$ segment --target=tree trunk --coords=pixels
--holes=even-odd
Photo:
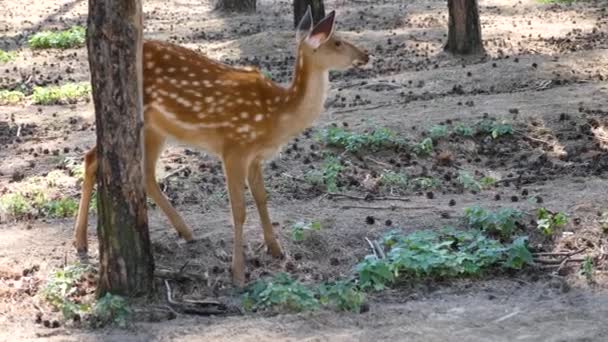
[[[294,22],[294,27],[298,28],[297,27],[302,18],[306,12],[308,6],[310,6],[313,18],[313,23],[315,24],[325,17],[325,11],[324,7],[323,0],[294,0],[293,4]]]
[[[477,0],[448,0],[449,18],[448,40],[444,50],[457,54],[475,54],[484,52],[481,34],[481,31]]]
[[[256,0],[218,0],[214,9],[224,11],[231,12],[255,12],[256,8]]]
[[[149,293],[153,290],[153,277],[154,265],[150,245],[143,178],[142,157],[143,148],[142,81],[142,13],[141,0],[89,0],[89,11],[87,37],[87,44],[96,119],[98,161],[98,232],[100,255],[100,277],[98,287],[98,296],[108,292],[129,296],[137,296]]]

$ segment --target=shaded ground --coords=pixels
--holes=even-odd
[[[540,271],[477,282],[430,283],[371,296],[369,313],[359,315],[327,312],[269,317],[254,315],[226,318],[183,318],[161,323],[140,323],[131,330],[84,331],[67,328],[47,329],[33,323],[40,306],[36,292],[52,268],[77,260],[71,244],[73,219],[38,218],[0,223],[0,339],[21,340],[45,336],[55,340],[166,340],[245,341],[257,340],[366,341],[390,340],[605,341],[607,313],[605,236],[600,229],[600,215],[608,210],[607,157],[608,59],[608,14],[605,0],[570,6],[544,5],[528,0],[517,4],[504,0],[480,1],[487,57],[462,60],[442,53],[447,13],[444,1],[336,1],[325,3],[338,11],[339,26],[345,36],[373,52],[375,58],[368,68],[334,74],[325,116],[266,167],[271,214],[288,257],[285,261],[273,261],[263,253],[258,217],[251,203],[246,227],[248,275],[250,279],[285,270],[305,283],[331,280],[351,274],[353,266],[370,252],[365,238],[377,238],[394,227],[407,231],[460,224],[463,208],[478,204],[490,208],[511,207],[530,212],[540,206],[568,213],[571,222],[553,239],[533,238],[534,248],[539,251],[575,250],[587,246],[595,264],[595,284],[590,286],[578,274],[579,264],[571,265],[559,278]],[[178,269],[188,262],[188,271],[209,275],[209,284],[192,284],[175,289],[180,296],[226,296],[229,292],[229,271],[232,234],[220,163],[214,158],[185,146],[171,145],[163,155],[159,177],[167,194],[193,229],[198,241],[189,245],[179,240],[159,210],[150,210],[151,233],[158,266]],[[198,1],[146,2],[146,37],[176,41],[229,63],[258,65],[283,83],[291,76],[293,36],[289,3],[262,0],[257,15],[223,17],[210,11],[210,3]],[[48,191],[78,197],[78,177],[68,167],[95,143],[92,105],[83,102],[67,106],[37,106],[26,104],[0,107],[0,194],[11,193],[36,177],[56,176]],[[0,49],[16,51],[16,60],[0,66],[0,90],[88,80],[86,49],[32,51],[27,48],[23,35],[39,29],[62,28],[86,20],[86,1],[45,1],[35,5],[7,4],[7,15],[0,20]],[[362,133],[383,126],[416,143],[433,124],[472,125],[485,117],[511,122],[516,134],[495,140],[482,135],[467,139],[453,135],[439,141],[430,157],[420,158],[406,150],[353,154],[327,148],[315,138],[320,129],[332,124]],[[325,149],[341,155],[345,169],[338,179],[340,191],[357,196],[402,196],[409,201],[366,201],[330,198],[320,186],[304,181],[308,171],[322,169]],[[373,181],[387,169],[413,177],[435,177],[441,185],[435,190],[374,186]],[[495,187],[477,193],[465,192],[455,179],[462,169],[479,178],[487,175],[503,181]],[[291,222],[320,220],[323,230],[301,244],[291,241]],[[533,223],[523,228],[534,235]],[[25,278],[18,275],[36,266]]]

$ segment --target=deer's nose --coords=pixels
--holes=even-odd
[[[357,66],[362,66],[368,63],[370,59],[370,57],[368,51],[363,51],[362,55],[359,58],[354,61],[354,64]]]

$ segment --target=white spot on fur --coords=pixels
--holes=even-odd
[[[254,116],[254,121],[258,122],[262,120],[263,120],[264,116],[263,114],[256,114],[255,118]]]

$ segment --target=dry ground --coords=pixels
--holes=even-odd
[[[605,241],[598,215],[608,210],[606,135],[608,95],[608,2],[592,1],[571,5],[545,5],[533,0],[479,0],[487,57],[461,59],[444,54],[441,48],[446,36],[447,14],[445,0],[387,1],[326,1],[326,8],[336,9],[339,28],[345,36],[374,53],[373,61],[365,69],[333,74],[325,115],[316,123],[312,133],[301,136],[266,168],[266,178],[271,195],[270,211],[289,258],[274,262],[259,249],[261,238],[258,217],[250,203],[246,230],[249,279],[284,270],[306,283],[345,276],[369,251],[364,237],[377,238],[390,229],[435,229],[447,224],[459,225],[463,208],[477,204],[491,208],[512,207],[529,212],[538,206],[527,199],[541,197],[543,207],[566,212],[572,219],[564,231],[574,233],[548,241],[537,241],[539,250],[569,250],[587,246],[596,263],[595,284],[589,285],[578,274],[578,265],[568,269],[564,277],[525,273],[476,281],[430,282],[370,297],[370,312],[356,315],[326,311],[295,315],[200,318],[186,317],[159,323],[139,323],[128,330],[87,331],[65,327],[50,330],[34,323],[39,285],[54,268],[78,260],[70,244],[73,219],[37,219],[0,222],[0,280],[0,335],[0,340],[15,341],[45,337],[54,341],[147,341],[151,340],[204,341],[385,341],[608,341],[608,307]],[[184,245],[158,210],[150,209],[150,226],[157,265],[178,269],[187,261],[191,272],[210,273],[214,285],[181,287],[181,294],[225,295],[228,291],[232,231],[219,161],[199,151],[173,143],[162,156],[159,174],[166,192],[193,229],[198,241]],[[146,37],[177,42],[229,63],[256,64],[284,83],[290,78],[294,35],[289,1],[261,0],[256,15],[222,16],[211,11],[208,1],[175,1],[145,1]],[[83,102],[64,106],[38,106],[27,104],[0,107],[0,194],[17,190],[34,177],[55,174],[54,188],[66,196],[78,196],[78,180],[59,166],[76,159],[95,142],[92,104]],[[399,151],[344,156],[347,172],[338,180],[342,191],[363,197],[367,192],[405,196],[410,202],[339,200],[328,197],[319,188],[300,180],[307,170],[320,168],[324,146],[314,139],[314,132],[333,123],[359,132],[385,126],[414,141],[422,140],[422,133],[435,124],[474,123],[486,116],[512,122],[517,135],[495,140],[451,137],[438,145],[433,156],[424,159]],[[0,0],[5,15],[0,19],[0,49],[17,52],[16,60],[0,66],[0,90],[89,80],[85,49],[31,51],[23,38],[38,30],[85,24],[87,4],[84,0],[21,2]],[[413,176],[433,176],[442,181],[439,190],[364,189],[366,175],[375,177],[386,168]],[[464,169],[475,175],[490,175],[498,179],[521,178],[475,194],[460,189],[453,181],[457,172]],[[302,244],[290,239],[290,221],[319,220],[324,229]],[[92,259],[96,258],[95,229],[91,229]],[[40,269],[25,277],[13,276],[35,266]],[[441,151],[451,156],[447,165],[438,157]],[[390,209],[391,204],[415,209]]]

